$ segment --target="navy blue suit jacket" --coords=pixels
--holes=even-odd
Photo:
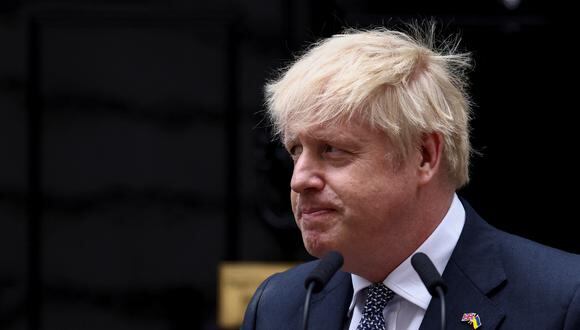
[[[463,313],[475,312],[479,314],[482,325],[480,329],[555,329],[580,330],[580,256],[553,249],[498,230],[487,224],[467,203],[463,202],[466,212],[466,222],[457,245],[443,273],[443,278],[448,286],[446,298],[447,329],[474,329],[461,320]],[[317,260],[272,276],[261,284],[247,308],[242,330],[301,329],[303,306],[305,297],[304,280],[316,265]],[[312,329],[343,329],[352,295],[352,286],[350,274],[339,271],[320,293],[313,295],[308,326]],[[424,318],[420,330],[439,329],[440,307],[438,299],[432,299]]]

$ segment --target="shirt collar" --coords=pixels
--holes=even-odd
[[[398,295],[425,310],[426,310],[431,299],[431,296],[414,270],[410,261],[412,256],[417,252],[422,252],[428,255],[433,262],[439,273],[442,274],[457,243],[465,222],[465,210],[457,195],[455,193],[453,200],[447,213],[441,222],[429,237],[424,241],[422,245],[387,276],[383,283]],[[354,308],[358,293],[372,283],[358,275],[352,274],[353,294],[349,310],[349,315]]]

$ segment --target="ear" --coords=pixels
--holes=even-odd
[[[443,138],[441,134],[436,132],[432,132],[430,133],[424,133],[421,137],[419,154],[420,160],[417,170],[420,183],[425,184],[433,180],[433,179],[440,170],[443,148]]]

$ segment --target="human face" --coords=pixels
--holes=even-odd
[[[395,151],[386,134],[365,124],[354,122],[341,124],[311,127],[287,133],[288,139],[284,143],[293,160],[294,167],[291,183],[291,203],[296,222],[301,231],[305,247],[310,254],[320,257],[332,250],[340,251],[345,256],[345,270],[355,260],[360,260],[361,256],[381,250],[385,251],[384,247],[397,249],[397,243],[404,239],[402,234],[411,226],[416,198],[417,178],[412,161],[396,162]]]

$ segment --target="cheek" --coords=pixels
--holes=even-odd
[[[366,180],[360,180],[357,182],[352,182],[347,196],[344,197],[348,204],[352,212],[352,216],[356,217],[358,221],[364,221],[370,229],[381,223],[390,216],[391,208],[398,203],[403,194],[401,187],[391,180],[382,176],[372,175],[368,175]]]

